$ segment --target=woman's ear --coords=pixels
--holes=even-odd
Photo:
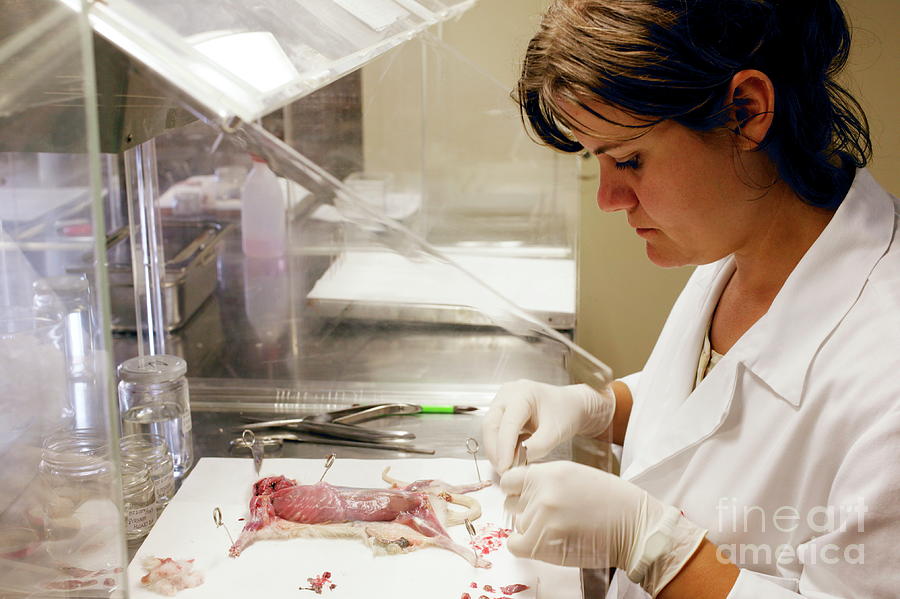
[[[775,103],[774,86],[766,74],[757,70],[741,70],[732,77],[726,104],[730,106],[728,128],[735,133],[738,148],[744,150],[754,150],[763,142],[770,128],[774,118]]]

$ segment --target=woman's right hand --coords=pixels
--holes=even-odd
[[[502,385],[491,405],[482,427],[482,437],[487,456],[496,470],[501,474],[511,467],[519,437],[523,432],[532,435],[523,443],[527,448],[527,454],[530,459],[538,459],[546,455],[558,445],[578,435],[596,436],[605,432],[611,423],[615,410],[615,396],[609,385],[600,392],[584,384],[564,386],[557,386],[526,380],[521,380]]]

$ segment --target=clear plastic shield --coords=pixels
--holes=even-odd
[[[4,481],[0,495],[0,594],[12,596],[54,596],[77,588],[96,596],[125,594],[125,518],[117,448],[117,411],[111,386],[108,296],[102,248],[105,240],[104,211],[116,170],[101,159],[98,146],[91,32],[83,15],[54,1],[6,4],[4,23],[15,28],[0,35],[0,82],[4,91],[0,114],[3,132],[0,153],[0,413],[0,478]]]

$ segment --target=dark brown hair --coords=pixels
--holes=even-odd
[[[583,149],[570,133],[574,125],[560,106],[567,101],[593,112],[587,103],[598,100],[616,107],[644,122],[629,126],[642,131],[668,118],[700,133],[723,129],[728,122],[740,124],[753,116],[738,104],[725,104],[733,75],[743,69],[758,69],[771,78],[776,92],[773,123],[758,149],[767,153],[782,179],[807,203],[835,209],[852,181],[852,167],[864,167],[872,151],[866,117],[858,102],[834,79],[849,58],[850,32],[843,12],[835,0],[555,0],[543,17],[539,30],[528,46],[516,95],[522,115],[540,141],[567,153]]]

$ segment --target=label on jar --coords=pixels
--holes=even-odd
[[[157,513],[155,503],[143,507],[132,504],[126,505],[126,534],[130,534],[142,532],[152,527],[155,522]]]
[[[192,423],[190,409],[188,409],[183,412],[182,421],[182,430],[183,434],[189,433],[192,429]]]
[[[155,494],[158,501],[168,501],[174,495],[175,487],[173,472],[170,470],[165,474],[158,478],[154,478],[153,481]]]

